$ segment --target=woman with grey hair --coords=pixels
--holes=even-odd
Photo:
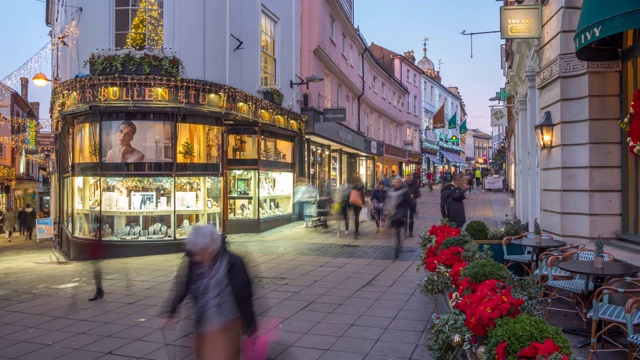
[[[172,323],[178,307],[188,294],[193,297],[196,332],[196,355],[199,360],[207,359],[234,360],[240,359],[242,335],[253,335],[256,330],[256,318],[253,310],[251,282],[244,263],[241,258],[226,249],[223,238],[211,224],[204,226],[194,226],[186,241],[187,253],[176,275],[175,294],[170,300],[166,313],[166,319],[160,324],[164,327]]]

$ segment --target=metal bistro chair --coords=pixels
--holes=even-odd
[[[537,266],[535,274],[539,276],[539,283],[544,285],[548,281],[547,270],[548,267],[547,264],[550,258],[561,255],[582,250],[587,246],[581,243],[582,244],[569,245],[550,251],[540,254],[537,260]],[[553,275],[554,279],[558,280],[561,279],[569,279],[573,277],[573,274],[564,270],[563,270],[556,266],[551,270]]]
[[[589,261],[593,261],[594,255],[594,250],[582,250],[561,256],[550,258],[547,264],[548,267],[547,272],[548,280],[545,287],[548,294],[547,301],[548,301],[545,319],[547,319],[551,310],[570,312],[575,312],[580,316],[583,321],[583,325],[586,329],[587,313],[588,304],[592,300],[594,285],[591,279],[587,285],[587,275],[575,275],[569,279],[555,279],[553,276],[554,269],[560,262],[570,260]],[[553,308],[552,303],[554,298],[561,298],[573,303],[576,309]],[[615,257],[613,254],[604,252],[604,261],[614,261]]]
[[[624,305],[618,305],[610,302],[610,297],[617,294],[627,299],[620,300],[626,302],[633,299],[640,294],[640,278],[620,277],[616,277],[609,280],[599,289],[594,293],[592,309],[588,313],[587,317],[592,319],[591,338],[590,351],[588,360],[591,360],[595,352],[600,352],[628,350],[624,348],[604,349],[605,337],[608,331],[614,328],[618,328],[627,334],[627,320]],[[630,313],[629,321],[632,327],[636,325],[640,324],[640,309]],[[597,341],[601,336],[601,348],[597,350]]]
[[[634,327],[637,323],[633,320],[638,318],[638,313],[640,313],[640,297],[635,297],[628,301],[625,307],[625,322],[626,322],[628,338],[627,337],[628,345],[628,360],[631,360],[637,357],[640,358],[640,333],[635,331]]]
[[[508,246],[514,239],[525,238],[534,238],[536,234],[532,233],[524,233],[517,236],[511,237],[509,236],[504,238],[502,242],[503,253],[504,253],[503,259],[505,267],[509,268],[508,267],[514,264],[520,264],[527,273],[531,274],[531,269],[533,252],[533,248],[529,247],[525,247],[523,254],[508,254]],[[551,239],[554,237],[548,234],[543,234],[541,237]],[[536,261],[535,257],[532,261]]]

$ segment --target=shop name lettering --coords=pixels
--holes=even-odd
[[[352,142],[352,135],[347,132],[343,130],[338,130],[338,137],[341,142]]]
[[[597,38],[600,36],[601,26],[599,26],[583,33],[580,37],[575,40],[576,46],[577,47],[584,43],[588,42],[593,38]]]
[[[94,88],[85,88],[74,92],[74,96],[69,97],[70,104],[75,103],[86,103],[116,101],[142,101],[165,102],[176,102],[190,104],[207,105],[209,98],[209,93],[203,92],[193,88],[183,88],[177,89],[173,88],[151,87],[123,87],[105,86]]]

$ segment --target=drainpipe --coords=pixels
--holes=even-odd
[[[359,133],[360,131],[361,117],[361,98],[364,96],[365,92],[365,74],[364,59],[364,55],[367,51],[367,47],[366,42],[365,44],[363,40],[364,45],[364,49],[362,53],[360,54],[362,66],[362,91],[360,95],[358,97],[358,108],[357,129]]]

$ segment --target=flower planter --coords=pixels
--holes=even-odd
[[[134,69],[132,69],[125,65],[121,70],[117,70],[113,71],[103,68],[99,70],[90,65],[90,73],[92,76],[107,75],[141,75],[162,76],[162,69],[157,66],[150,66],[149,71],[145,73],[143,66],[139,65]]]
[[[281,106],[282,102],[282,100],[281,98],[279,102],[277,101],[276,100],[274,94],[270,91],[265,91],[264,90],[263,95],[264,100],[266,100],[277,105]]]

